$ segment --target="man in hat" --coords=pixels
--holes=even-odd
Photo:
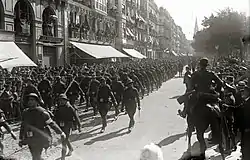
[[[43,148],[47,149],[51,144],[51,134],[47,126],[48,125],[58,134],[60,134],[62,139],[65,139],[66,137],[65,133],[61,130],[59,126],[53,121],[50,115],[45,109],[40,106],[40,99],[36,93],[31,93],[27,95],[27,105],[29,108],[24,111],[22,117],[23,119],[21,125],[19,137],[20,142],[19,143],[20,148],[24,145],[28,145],[33,160],[41,160],[41,154],[43,150]]]
[[[190,67],[188,65],[186,68],[186,71],[184,75],[183,82],[186,86],[186,92],[192,91],[191,90],[191,85],[190,87],[191,83],[191,73],[192,75]]]
[[[117,103],[115,98],[110,87],[106,82],[105,78],[102,77],[100,80],[100,84],[99,89],[97,93],[97,106],[102,119],[102,126],[101,133],[103,133],[104,132],[107,125],[107,114],[110,108],[110,98],[114,106],[117,106]]]
[[[62,143],[62,160],[65,160],[67,148],[67,146],[69,150],[68,155],[69,156],[72,154],[73,150],[73,148],[71,144],[70,145],[69,137],[72,130],[73,125],[74,121],[76,121],[78,128],[79,132],[81,132],[81,127],[80,120],[76,111],[71,105],[69,102],[69,100],[65,94],[60,94],[58,98],[58,106],[54,113],[54,118],[56,122],[60,127],[65,134],[66,134],[66,138]]]
[[[137,107],[137,103],[138,104],[138,108],[140,111],[140,99],[138,91],[134,86],[133,88],[133,81],[131,80],[129,80],[126,85],[127,87],[124,91],[122,103],[122,106],[124,106],[128,115],[130,119],[128,130],[130,132],[134,126],[135,122],[134,117]]]

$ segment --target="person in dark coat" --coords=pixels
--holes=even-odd
[[[86,73],[86,75],[84,75],[82,80],[80,84],[80,87],[84,93],[85,98],[86,102],[86,107],[85,112],[87,112],[89,107],[88,104],[89,106],[89,97],[88,93],[89,85],[91,80],[90,75],[89,77]]]
[[[119,112],[119,108],[118,108],[120,104],[122,101],[124,89],[124,84],[123,86],[122,82],[118,81],[118,77],[116,75],[114,78],[113,76],[113,80],[112,83],[111,88],[116,100],[118,105],[114,107],[117,107],[115,108],[116,116],[118,116]]]
[[[59,95],[64,93],[66,89],[66,87],[65,83],[63,83],[60,76],[57,76],[56,79],[56,81],[54,85],[53,86],[53,92],[54,100],[54,104],[56,104],[57,100],[57,99],[59,96]]]
[[[59,126],[53,121],[50,115],[45,109],[40,106],[40,99],[36,93],[31,93],[27,95],[27,104],[29,108],[23,112],[22,119],[23,117],[22,121],[19,136],[19,141],[20,139],[19,146],[21,147],[24,145],[28,145],[30,151],[32,156],[32,160],[42,160],[41,155],[44,147],[46,150],[51,144],[51,133],[49,130],[48,125],[58,134],[60,134],[63,141],[66,137],[65,133],[61,130]]]
[[[110,87],[108,84],[106,84],[105,78],[101,78],[100,80],[100,84],[99,89],[97,93],[97,103],[98,109],[102,119],[102,126],[101,133],[103,133],[104,132],[107,125],[107,114],[110,108],[110,97],[114,106],[118,105],[117,104],[117,103]]]
[[[81,133],[81,126],[79,118],[77,113],[74,108],[73,108],[69,102],[69,100],[65,94],[60,94],[58,98],[58,106],[54,113],[54,118],[56,122],[60,127],[65,134],[66,134],[66,138],[62,143],[62,156],[61,160],[65,160],[67,148],[68,145],[69,153],[68,151],[68,156],[71,156],[73,151],[73,148],[71,144],[70,145],[69,137],[72,130],[73,125],[74,121],[76,121],[79,133],[80,131]]]
[[[52,104],[52,87],[50,81],[44,77],[42,81],[38,84],[38,89],[44,102],[44,108],[47,109],[51,110]]]
[[[69,87],[67,92],[66,94],[69,99],[70,104],[75,108],[76,108],[75,105],[76,100],[80,97],[79,96],[80,94],[83,98],[84,94],[81,88],[82,87],[80,87],[78,82],[74,80],[72,75],[69,76],[69,82],[70,82],[69,86],[70,84],[72,85],[67,87]]]
[[[96,100],[98,90],[100,85],[100,82],[97,80],[95,75],[93,75],[90,82],[89,87],[88,93],[89,97],[89,101],[90,105],[93,109],[94,113],[94,117],[97,113],[97,98]]]
[[[126,85],[127,87],[124,92],[123,98],[122,105],[125,106],[126,111],[130,119],[128,130],[130,132],[134,126],[135,122],[134,117],[137,107],[137,103],[138,104],[138,108],[140,111],[140,100],[138,90],[134,87],[133,86],[133,81],[131,80],[129,80]]]

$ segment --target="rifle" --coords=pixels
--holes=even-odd
[[[73,83],[76,77],[77,76],[75,76],[70,83],[64,93],[65,94],[66,94]]]
[[[177,98],[177,100],[180,105],[184,103],[188,96],[189,96],[195,92],[195,90],[191,90],[193,91],[190,91],[181,96]]]

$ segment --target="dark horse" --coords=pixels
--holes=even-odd
[[[219,145],[219,149],[223,160],[225,159],[223,146],[222,145],[222,131],[221,122],[220,109],[216,103],[208,103],[205,98],[205,97],[201,98],[198,98],[197,102],[188,116],[190,116],[192,120],[192,122],[196,130],[198,140],[200,145],[200,149],[201,155],[200,154],[201,159],[205,159],[205,152],[207,148],[205,143],[204,134],[208,127],[211,126],[212,133],[214,142]],[[191,136],[190,131],[192,134],[192,130],[188,129],[189,147],[191,146],[190,143]]]

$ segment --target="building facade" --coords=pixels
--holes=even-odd
[[[77,48],[71,45],[70,41],[75,42],[104,45],[110,45],[121,51],[124,48],[134,49],[151,59],[162,58],[167,53],[166,50],[173,50],[176,52],[184,52],[185,37],[180,27],[175,24],[173,19],[166,9],[158,7],[153,0],[63,0],[0,0],[0,41],[14,41],[21,49],[25,53],[36,63],[45,66],[61,66],[67,63],[73,63],[82,59],[88,59],[89,57],[82,56]]]

